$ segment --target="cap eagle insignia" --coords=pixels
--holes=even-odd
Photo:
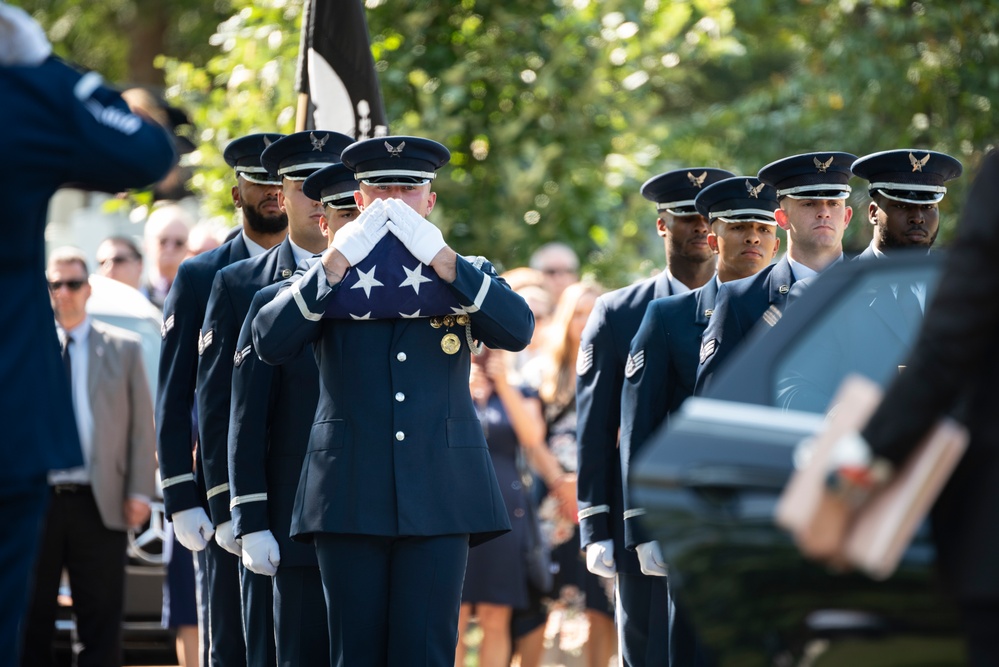
[[[705,182],[707,175],[706,171],[699,176],[695,176],[690,172],[687,173],[687,177],[693,186],[699,189],[703,186],[704,180]]]
[[[748,179],[745,184],[750,197],[753,198],[758,198],[760,193],[765,186],[765,183],[761,183],[754,187]]]
[[[329,134],[324,135],[322,138],[317,137],[313,132],[310,132],[310,141],[312,145],[314,151],[322,151],[329,138]]]
[[[908,157],[912,166],[912,172],[922,172],[922,168],[926,165],[930,158],[930,154],[925,155],[921,160],[917,158],[910,152]]]
[[[390,156],[395,157],[400,157],[401,153],[405,146],[406,142],[402,141],[398,146],[394,147],[387,141],[385,141],[384,144]]]
[[[819,173],[826,173],[828,168],[832,165],[834,158],[835,157],[831,157],[824,162],[815,157],[813,160],[814,164],[817,169]]]

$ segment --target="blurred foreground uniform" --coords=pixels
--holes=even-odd
[[[0,334],[0,381],[6,389],[0,402],[0,417],[4,425],[4,444],[0,449],[0,512],[3,516],[0,540],[0,664],[17,664],[18,626],[26,603],[31,568],[37,551],[40,522],[48,499],[47,470],[82,464],[82,457],[72,412],[54,407],[70,405],[70,392],[59,357],[59,345],[44,277],[45,257],[44,231],[49,200],[59,187],[71,184],[111,192],[148,185],[161,177],[171,167],[174,156],[171,139],[163,130],[132,115],[118,94],[104,86],[96,73],[82,74],[48,55],[51,50],[40,27],[21,10],[0,3],[0,124],[5,130],[0,140],[0,177],[11,193],[16,193],[16,215],[8,216],[7,233],[0,252],[0,279],[4,288]]]

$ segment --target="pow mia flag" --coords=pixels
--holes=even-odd
[[[358,140],[387,135],[388,124],[371,53],[362,0],[307,0],[303,17],[296,87],[300,94],[297,122],[297,131],[321,128],[349,135]]]

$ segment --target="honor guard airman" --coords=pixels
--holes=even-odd
[[[461,590],[468,548],[510,530],[510,524],[468,388],[470,356],[483,344],[497,349],[523,350],[533,334],[533,316],[525,301],[504,283],[487,260],[457,256],[427,217],[437,199],[430,182],[450,157],[444,145],[419,137],[383,137],[354,143],[341,156],[360,184],[355,198],[363,213],[336,233],[327,252],[285,284],[273,301],[262,307],[252,324],[254,349],[267,363],[286,363],[310,343],[320,367],[320,395],[291,520],[292,537],[315,542],[328,608],[331,635],[341,633],[344,665],[438,665],[453,664]],[[422,301],[415,312],[385,304],[389,299],[432,292],[435,283],[451,301]],[[382,250],[406,249],[404,281],[389,280],[387,271],[401,263],[373,251],[384,241]],[[356,308],[338,302],[358,299]]]
[[[260,155],[266,147],[284,135],[266,133],[249,135],[232,141],[224,151],[224,159],[234,170],[236,181],[232,194],[235,205],[242,209],[244,223],[241,232],[218,248],[182,262],[165,303],[156,409],[157,443],[166,514],[172,518],[177,539],[188,549],[199,552],[199,564],[207,579],[207,602],[210,627],[203,636],[211,638],[210,653],[214,665],[245,665],[246,653],[240,614],[240,585],[236,558],[215,542],[213,523],[209,520],[202,454],[199,446],[192,470],[192,444],[197,440],[191,413],[196,409],[195,397],[199,352],[214,341],[214,332],[201,330],[215,275],[221,267],[261,254],[282,241],[287,232],[287,219],[277,203],[280,181],[270,176],[260,162]]]
[[[587,322],[577,357],[578,459],[578,493],[581,546],[586,552],[588,570],[604,577],[616,577],[618,594],[616,618],[621,655],[625,665],[666,664],[668,651],[667,634],[661,630],[669,624],[668,596],[665,579],[643,575],[634,552],[624,548],[624,511],[618,441],[621,390],[630,343],[650,301],[697,288],[714,278],[714,256],[707,244],[708,222],[694,207],[695,196],[705,187],[734,175],[726,170],[699,167],[672,171],[653,177],[642,186],[642,196],[656,203],[658,233],[664,240],[668,267],[657,276],[601,296]]]
[[[891,282],[871,286],[857,303],[840,317],[825,340],[826,348],[822,355],[802,354],[788,360],[794,372],[778,380],[778,404],[785,409],[825,411],[845,373],[858,373],[882,383],[888,382],[898,371],[897,361],[900,350],[909,348],[921,323],[928,297],[925,281],[906,281],[897,277]],[[872,242],[856,261],[876,260],[906,249],[916,253],[929,252],[936,238],[939,226],[939,204],[947,193],[945,183],[962,173],[962,164],[950,155],[916,149],[898,149],[876,153],[857,159],[852,166],[854,174],[867,180],[869,192],[868,220],[875,227]]]
[[[848,183],[852,175],[850,168],[857,156],[842,152],[816,152],[787,157],[763,167],[758,174],[759,180],[776,189],[779,206],[775,211],[776,222],[787,234],[787,252],[780,260],[751,277],[726,283],[719,289],[713,314],[702,337],[695,393],[702,394],[712,375],[730,355],[752,328],[765,316],[771,321],[780,317],[795,283],[801,281],[795,290],[801,290],[809,280],[834,262],[843,261],[842,238],[853,211],[845,202],[851,190]]]
[[[868,220],[874,227],[874,236],[870,245],[859,257],[864,258],[879,256],[898,248],[930,248],[936,240],[939,227],[939,204],[944,198],[947,191],[945,183],[960,176],[963,170],[961,162],[949,155],[933,151],[914,149],[898,149],[874,153],[857,159],[852,166],[853,175],[866,179],[871,200],[868,209]]]
[[[277,139],[260,153],[260,165],[281,182],[277,197],[278,207],[287,216],[288,234],[281,243],[261,255],[223,267],[215,276],[203,323],[197,378],[200,445],[204,467],[210,516],[216,529],[215,540],[228,551],[241,558],[241,548],[235,538],[231,521],[228,467],[228,438],[232,373],[238,335],[255,293],[262,287],[288,278],[298,263],[324,250],[328,243],[320,228],[323,212],[323,205],[302,193],[305,179],[319,169],[339,162],[341,150],[354,141],[351,137],[335,132],[314,130],[296,133]],[[240,568],[248,664],[273,664],[275,659],[272,579],[247,568]]]
[[[644,508],[637,506],[630,495],[628,474],[631,462],[643,448],[647,440],[694,391],[701,336],[712,314],[716,295],[722,283],[752,275],[771,262],[779,247],[774,216],[777,203],[775,190],[754,177],[740,176],[724,179],[704,188],[695,198],[695,207],[712,225],[707,241],[717,257],[717,276],[696,290],[652,301],[632,342],[625,369],[621,403],[620,451],[624,507],[624,538],[626,547],[637,551],[641,565],[663,561],[660,545],[649,537],[641,525]],[[683,613],[677,613],[670,644],[670,664],[687,665],[705,664],[704,655]]]

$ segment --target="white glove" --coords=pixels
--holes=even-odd
[[[274,576],[280,563],[279,545],[270,530],[264,530],[243,535],[240,539],[242,543],[242,562],[247,569],[257,574],[269,576]]]
[[[662,553],[660,545],[656,540],[636,545],[637,554],[642,573],[649,576],[667,576],[668,571]]]
[[[212,539],[214,532],[211,521],[203,508],[197,507],[173,513],[172,520],[176,537],[183,546],[192,551],[200,551],[206,548],[208,541]]]
[[[589,572],[602,577],[609,578],[613,578],[616,574],[616,566],[614,556],[614,551],[613,540],[603,540],[587,545],[586,552],[586,566]]]
[[[233,533],[232,520],[221,523],[216,527],[215,540],[223,549],[236,556],[241,556],[241,548]]]
[[[440,230],[401,200],[395,199],[386,200],[386,207],[389,217],[387,225],[390,231],[397,236],[411,253],[422,263],[429,266],[439,251],[447,245]]]
[[[354,220],[349,222],[335,232],[330,247],[336,249],[343,255],[350,265],[354,266],[364,259],[384,236],[388,229],[386,224],[388,215],[384,200],[375,200]]]

